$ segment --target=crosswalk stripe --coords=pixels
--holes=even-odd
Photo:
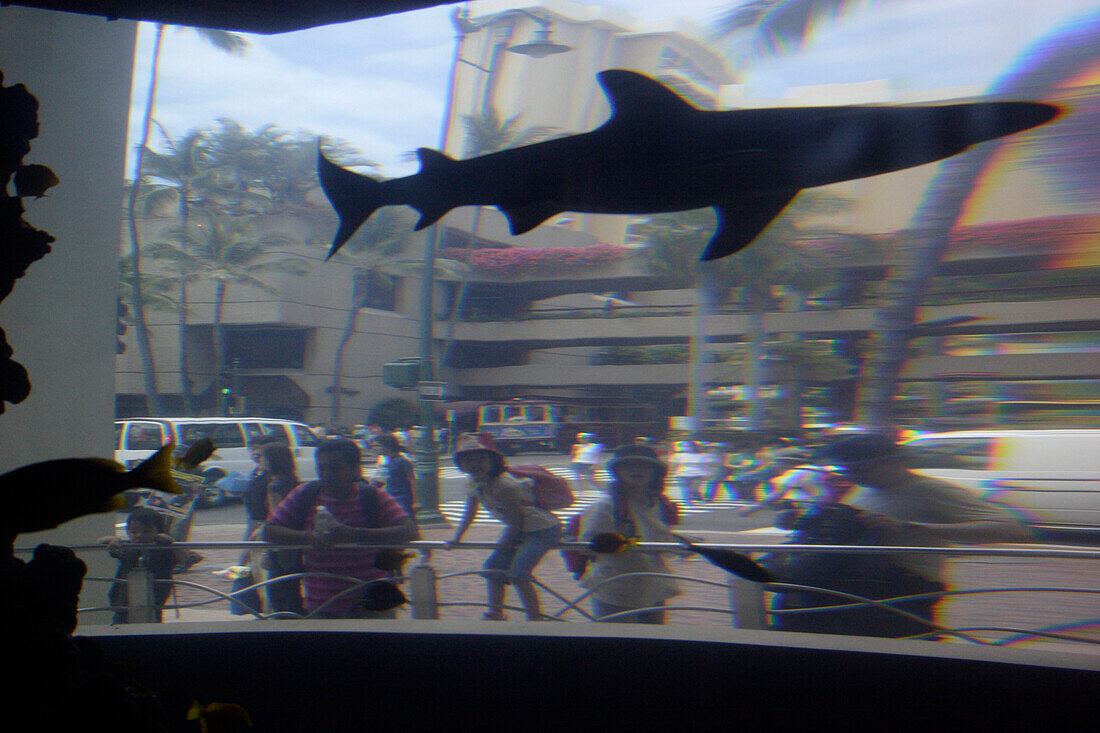
[[[554,512],[560,519],[564,520],[575,514],[581,513],[604,496],[601,492],[588,491],[577,493],[575,503],[566,509]],[[689,507],[680,505],[681,516],[706,513],[714,510],[735,508],[745,506],[745,502],[731,501],[715,501],[702,506],[693,506]],[[461,520],[465,506],[465,500],[455,500],[441,503],[439,507],[440,512],[449,520],[457,523]],[[492,518],[485,508],[481,506],[473,524],[496,525],[502,524],[497,520]]]

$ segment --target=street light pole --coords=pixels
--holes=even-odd
[[[569,51],[571,47],[553,42],[550,37],[552,24],[549,19],[525,10],[507,10],[478,21],[470,21],[464,10],[455,9],[450,16],[456,32],[455,52],[449,74],[448,97],[442,123],[440,151],[446,153],[451,121],[455,103],[455,77],[460,63],[466,63],[489,74],[483,98],[491,102],[492,68],[486,70],[461,58],[463,42],[466,35],[484,28],[505,17],[522,16],[532,19],[540,26],[534,41],[516,46],[499,48],[536,58]],[[415,454],[418,477],[417,498],[417,521],[421,524],[446,524],[447,520],[439,511],[439,460],[435,434],[434,399],[428,399],[421,391],[418,396],[420,412],[421,433],[415,449]],[[442,239],[442,227],[437,223],[425,236],[421,279],[419,345],[420,368],[419,373],[421,383],[434,380],[436,374],[433,352],[434,323],[435,257]]]

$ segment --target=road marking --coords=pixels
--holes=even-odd
[[[582,512],[605,496],[604,492],[586,491],[576,494],[576,499],[573,505],[565,509],[553,513],[561,519],[565,520],[574,515]],[[715,501],[702,506],[686,506],[679,504],[681,517],[698,514],[702,514],[717,510],[738,508],[747,505],[743,502],[733,501]],[[461,520],[465,507],[465,500],[456,500],[440,503],[439,510],[447,519],[456,523]],[[494,525],[502,524],[490,516],[483,506],[481,506],[473,524]]]

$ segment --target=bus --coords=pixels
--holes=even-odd
[[[635,437],[643,436],[659,440],[663,438],[666,427],[652,406],[611,400],[571,398],[516,398],[512,400],[486,403],[478,409],[478,430],[492,436],[499,450],[506,455],[529,451],[540,451],[568,453],[578,433],[593,433],[598,442],[610,447],[632,442]]]

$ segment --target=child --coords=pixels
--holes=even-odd
[[[467,434],[458,438],[453,458],[459,469],[468,474],[470,479],[469,492],[463,517],[453,539],[448,544],[448,550],[457,545],[477,514],[480,505],[484,504],[491,514],[506,526],[496,549],[485,563],[483,575],[486,579],[489,611],[483,616],[487,620],[504,620],[505,585],[514,584],[529,620],[542,620],[538,595],[534,586],[532,572],[544,555],[558,543],[562,532],[561,522],[554,514],[536,505],[532,480],[515,478],[507,473],[504,457],[494,448],[490,437],[477,434]]]
[[[126,579],[134,567],[143,566],[151,569],[155,581],[171,581],[177,560],[176,553],[174,549],[136,549],[130,545],[170,545],[174,540],[165,531],[165,517],[152,509],[138,507],[131,512],[127,520],[126,528],[127,540],[115,536],[99,538],[98,543],[107,545],[109,554],[120,561],[115,579]],[[116,608],[113,615],[112,624],[128,624],[128,587],[127,583],[115,582],[109,592],[109,603]],[[162,608],[172,590],[171,582],[154,582],[154,596],[157,623],[162,620]]]
[[[643,445],[630,445],[617,448],[607,466],[613,478],[608,487],[608,496],[587,509],[581,517],[580,538],[587,543],[598,534],[613,532],[645,542],[673,542],[669,525],[676,522],[676,506],[663,495],[668,468],[651,447]],[[675,579],[648,575],[605,581],[631,573],[670,573],[667,563],[657,553],[629,549],[616,554],[598,554],[590,559],[581,586],[592,590],[593,608],[599,618],[630,610],[664,605],[667,599],[681,594]],[[610,620],[615,622],[653,624],[664,624],[664,610],[648,610]]]

